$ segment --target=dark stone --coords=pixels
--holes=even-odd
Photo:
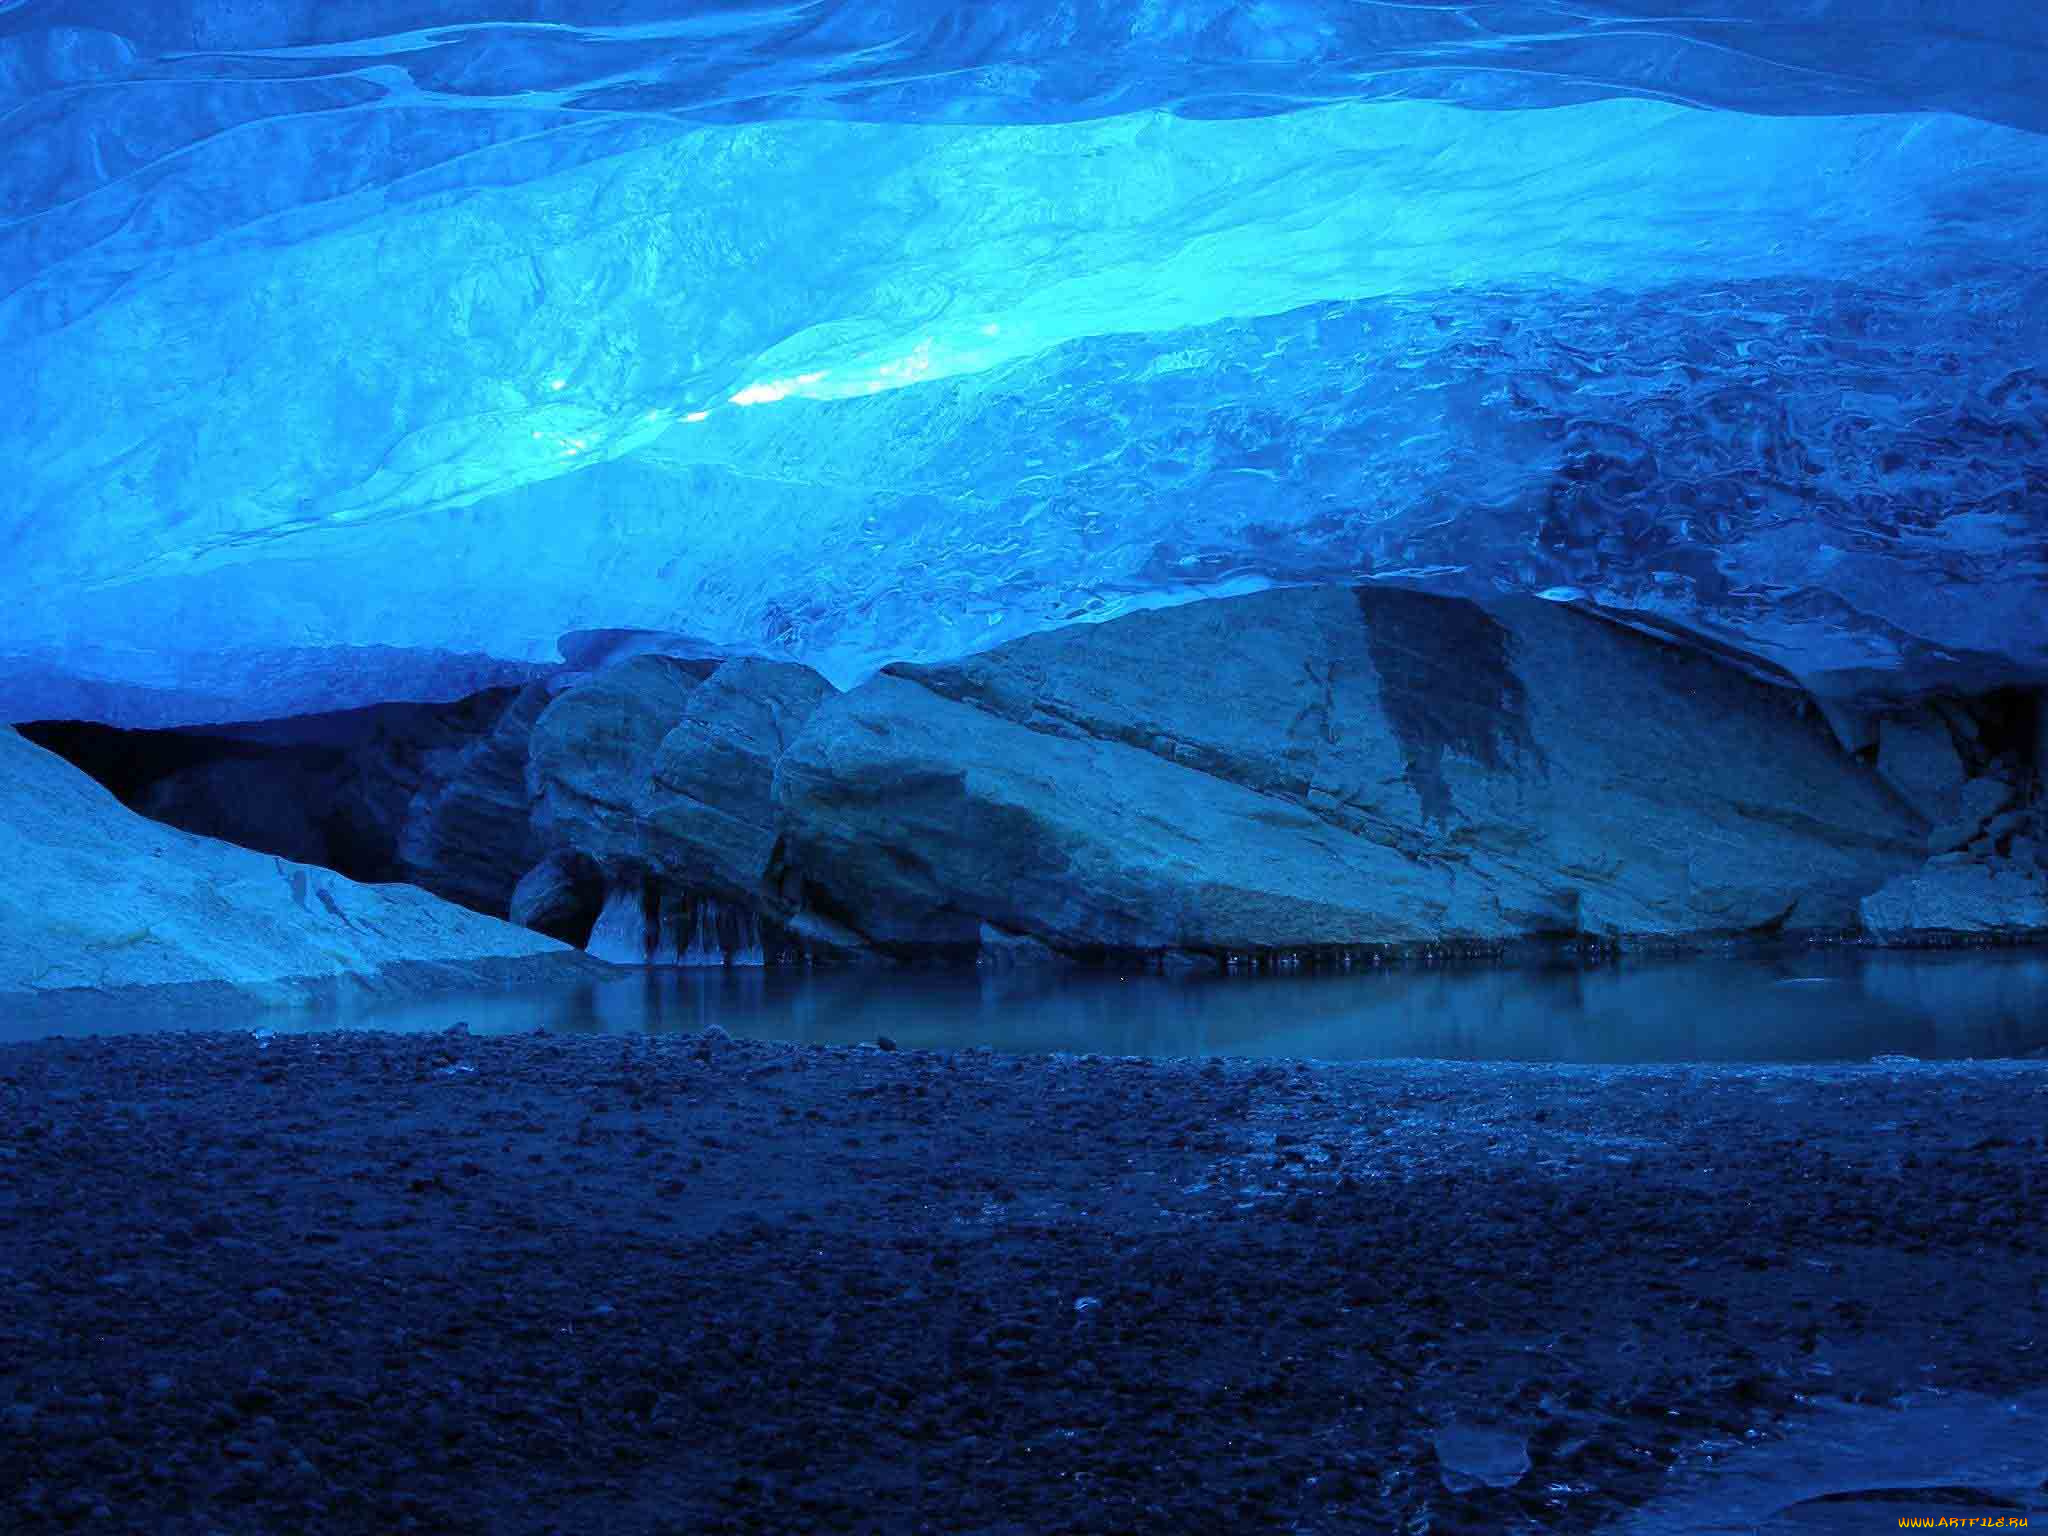
[[[1482,608],[1396,587],[1361,586],[1355,592],[1379,686],[1380,705],[1402,748],[1406,780],[1417,793],[1425,820],[1448,825],[1453,809],[1442,766],[1447,751],[1496,770],[1537,750],[1529,732],[1525,691],[1510,664],[1508,631]]]
[[[563,861],[552,873],[534,872],[529,896],[538,908],[545,886],[570,925],[583,925],[591,952],[616,963],[762,964],[837,948],[826,926],[814,919],[794,933],[783,920],[791,908],[766,880],[775,843],[774,773],[785,747],[832,689],[819,674],[794,664],[748,659],[728,661],[710,671],[665,655],[641,653],[575,684],[558,695],[534,729],[530,772],[538,835]],[[592,921],[585,923],[592,871],[603,887]]]
[[[605,901],[606,889],[602,870],[587,856],[571,849],[553,852],[522,876],[512,894],[509,915],[512,922],[580,946],[585,946]]]

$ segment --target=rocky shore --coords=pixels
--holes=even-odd
[[[734,1042],[716,1033],[674,1038],[173,1035],[0,1048],[0,1526],[10,1531],[430,1533],[1584,1531],[1793,1429],[1816,1400],[1885,1404],[1908,1390],[2037,1388],[2048,1376],[2046,1064],[1627,1069],[1170,1061],[814,1048]]]

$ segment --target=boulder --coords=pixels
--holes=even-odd
[[[1855,698],[1816,695],[1813,701],[1844,751],[1852,755],[1874,753],[1878,744],[1879,713]]]
[[[591,953],[632,962],[757,964],[818,948],[831,949],[829,924],[810,924],[802,937],[785,932],[780,907],[763,894],[762,880],[775,840],[774,773],[787,744],[833,688],[819,674],[799,665],[747,658],[710,665],[644,653],[580,681],[557,696],[533,730],[530,773],[539,835],[546,846],[598,873],[604,890],[589,938]],[[535,912],[553,875],[536,870],[530,895]]]
[[[980,929],[977,963],[980,967],[998,971],[1049,967],[1062,968],[1072,963],[1068,958],[1036,939],[1002,930],[985,923]]]
[[[1918,872],[1894,878],[1862,902],[1863,924],[1871,937],[1888,944],[1910,943],[1951,936],[2034,937],[2048,931],[2048,874],[2037,865],[2013,860],[1969,861],[1934,860]]]
[[[1957,820],[1961,790],[1970,776],[1945,718],[1931,707],[1888,715],[1879,722],[1876,767],[1883,779],[1930,825],[1940,827]]]
[[[814,712],[835,690],[821,675],[801,665],[742,658],[724,663],[690,695],[680,722],[663,738],[653,760],[649,783],[636,804],[647,830],[649,858],[669,879],[735,901],[750,902],[758,895],[775,839],[774,773],[782,754]]]
[[[1957,796],[1958,815],[1961,819],[1972,820],[1981,826],[2014,804],[2018,797],[2015,787],[2004,779],[1989,776],[1974,778],[1966,782]]]
[[[1492,607],[1393,588],[1287,590],[1199,603],[1036,635],[952,665],[895,668],[822,705],[784,757],[776,779],[782,831],[770,876],[782,898],[887,950],[979,953],[986,928],[1035,939],[1070,954],[1507,942],[1527,935],[1679,936],[1855,926],[1860,897],[1918,862],[1924,833],[1875,776],[1844,753],[1804,696],[1707,657],[1557,605],[1522,600]]]
[[[207,985],[247,999],[290,1000],[341,981],[393,986],[466,984],[513,975],[578,974],[591,963],[551,939],[469,911],[409,886],[363,886],[323,868],[297,864],[153,822],[125,808],[110,792],[61,758],[0,727],[0,892],[0,994],[35,997]]]
[[[393,854],[400,877],[479,911],[505,917],[510,910],[515,880],[538,857],[526,776],[530,735],[549,698],[545,685],[533,684],[504,699],[486,731],[471,735],[435,756],[408,799]]]
[[[702,680],[702,665],[651,654],[637,656],[566,688],[549,703],[534,725],[530,740],[527,782],[534,801],[534,827],[545,847],[579,850],[605,868],[637,868],[645,859],[646,839],[638,808],[650,781],[655,756],[665,736],[680,720],[690,697]]]

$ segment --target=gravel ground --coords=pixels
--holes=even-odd
[[[2047,1064],[1643,1069],[1056,1058],[747,1044],[712,1034],[669,1038],[168,1035],[0,1048],[0,1529],[181,1533],[1290,1532],[1587,1531],[1791,1421],[1814,1398],[1876,1403],[1926,1387],[2009,1391],[2048,1383]],[[1509,1478],[1524,1445],[1531,1465],[1508,1487],[1468,1486],[1457,1465],[1490,1457]]]

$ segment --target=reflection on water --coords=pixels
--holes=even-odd
[[[622,970],[616,979],[382,1004],[373,999],[298,1012],[176,1018],[177,1027],[304,1029],[346,1027],[433,1030],[464,1022],[477,1032],[689,1032],[715,1024],[738,1036],[842,1044],[888,1035],[905,1048],[980,1045],[1008,1051],[1172,1056],[1210,1054],[1351,1059],[1423,1058],[1611,1063],[1690,1061],[1859,1061],[1888,1052],[1928,1059],[2009,1056],[2048,1050],[2048,952],[1915,953],[1795,951],[1787,954],[1540,968],[1396,968],[1364,974],[1180,981],[1151,976],[1014,972],[974,975],[738,970]],[[106,1013],[65,1029],[107,1032],[166,1027],[131,1005],[110,1005]]]

